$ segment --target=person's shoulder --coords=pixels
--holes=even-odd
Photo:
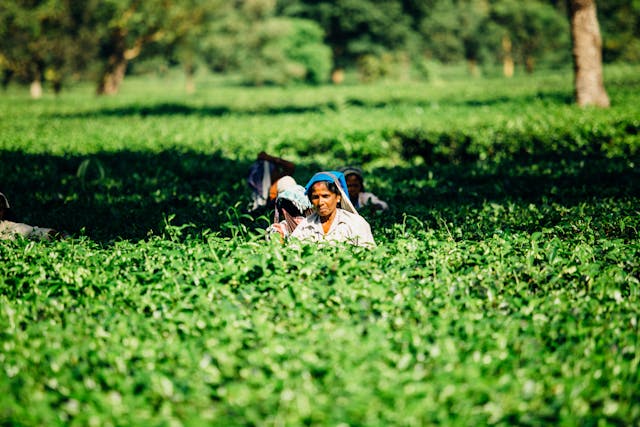
[[[377,200],[378,198],[374,193],[370,192],[361,192],[359,196],[360,200],[364,201]]]
[[[313,227],[320,221],[318,216],[316,213],[312,213],[312,214],[304,218],[298,225],[295,229],[294,234],[296,230],[301,229]]]
[[[345,216],[346,217],[355,217],[360,216],[359,214],[355,213],[352,212],[342,208],[337,208],[337,211],[341,213],[340,214]]]
[[[360,214],[351,212],[340,208],[338,208],[339,214],[340,212],[341,217],[340,219],[346,222],[357,223],[364,223],[368,224],[367,222]]]
[[[352,233],[353,243],[359,246],[371,247],[376,245],[371,232],[371,227],[364,217],[356,213],[353,213],[340,209],[340,221],[348,226],[353,234]]]
[[[14,222],[12,221],[4,220],[0,222],[0,235],[2,239],[13,239],[16,235],[27,237],[33,232],[34,229],[35,228],[27,224]]]
[[[0,222],[0,229],[5,231],[9,231],[16,232],[21,234],[30,232],[35,228],[27,224],[14,222],[8,220],[4,220]]]
[[[373,205],[377,206],[383,210],[388,208],[388,204],[382,200],[373,193],[369,192],[361,192],[360,195],[360,204],[364,206],[365,205]]]

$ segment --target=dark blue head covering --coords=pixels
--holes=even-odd
[[[356,214],[357,212],[350,200],[347,186],[344,174],[338,171],[322,171],[324,172],[319,172],[314,175],[305,186],[305,193],[309,196],[309,190],[315,183],[322,182],[332,182],[336,184],[341,194],[341,198],[345,202],[341,204],[341,208]]]
[[[276,167],[275,163],[264,160],[257,160],[250,165],[247,181],[248,184],[254,192],[264,198],[268,198],[268,190],[271,184],[271,182],[264,183],[263,181],[266,175],[270,180]],[[265,174],[265,168],[267,173],[265,176]]]

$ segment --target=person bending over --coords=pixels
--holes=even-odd
[[[25,238],[37,240],[49,240],[64,237],[61,233],[51,228],[48,228],[33,226],[13,221],[14,218],[7,197],[2,193],[0,193],[0,240],[13,240],[18,236]]]
[[[292,176],[295,170],[295,164],[285,159],[273,156],[263,151],[258,154],[257,159],[250,167],[247,182],[252,191],[251,200],[248,211],[252,212],[264,207],[272,208],[277,196],[277,184],[280,179],[285,176]]]
[[[267,236],[278,232],[283,239],[288,238],[303,220],[312,213],[312,206],[305,192],[305,188],[297,184],[293,178],[286,176],[278,180],[278,196],[276,197],[273,223],[267,229]]]

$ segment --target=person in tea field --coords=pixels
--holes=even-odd
[[[350,166],[339,169],[344,174],[350,198],[355,208],[359,210],[367,205],[373,207],[376,211],[380,211],[388,209],[388,204],[384,201],[378,198],[375,194],[365,191],[363,173],[361,169],[353,166]]]
[[[250,167],[247,182],[252,191],[251,198],[251,202],[248,208],[249,212],[253,212],[261,208],[273,207],[277,194],[277,183],[282,177],[293,175],[295,168],[295,164],[287,160],[269,154],[263,151],[258,154],[257,159]]]
[[[283,239],[288,238],[291,234],[304,219],[312,213],[312,205],[305,193],[305,188],[297,184],[295,180],[289,176],[285,176],[278,180],[277,186],[278,194],[275,201],[275,205],[274,218],[273,222],[267,229],[268,236],[278,232]]]
[[[291,238],[320,242],[325,241],[345,241],[359,246],[370,247],[376,246],[369,223],[361,216],[357,212],[349,198],[344,174],[338,171],[326,171],[317,173],[311,178],[305,187],[306,193],[314,209],[314,213],[304,219],[292,233]]]
[[[3,193],[0,193],[0,240],[13,240],[18,236],[25,238],[37,240],[51,240],[55,238],[60,238],[65,236],[63,234],[51,228],[47,228],[28,225],[23,223],[16,222],[14,216],[7,198]]]

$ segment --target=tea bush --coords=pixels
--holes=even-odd
[[[121,97],[96,99],[82,88],[36,102],[10,90],[0,100],[0,187],[24,222],[66,230],[72,238],[55,242],[1,241],[0,248],[0,423],[7,425],[539,425],[543,424],[634,425],[640,421],[639,285],[640,274],[637,70],[610,69],[608,87],[614,106],[608,110],[582,110],[570,105],[570,76],[541,76],[507,82],[489,79],[467,82],[283,89],[249,89],[202,81],[200,93],[186,97],[169,81],[159,93],[149,81],[128,82]],[[364,210],[378,244],[373,250],[347,246],[284,245],[263,239],[270,215],[247,215],[248,190],[244,181],[249,164],[262,149],[296,161],[296,179],[303,183],[315,171],[358,162],[365,168],[367,186],[392,206],[383,214]]]

